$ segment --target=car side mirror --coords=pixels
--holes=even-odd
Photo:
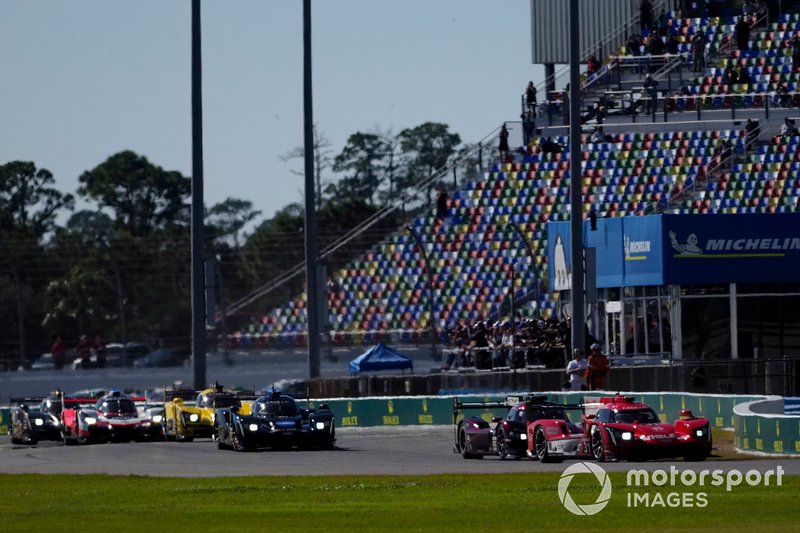
[[[324,403],[319,406],[320,411],[321,410],[330,410],[329,405],[326,403]]]
[[[500,417],[494,416],[496,417],[492,417],[492,419],[491,419],[493,423],[498,423],[502,421],[503,419],[504,418]]]

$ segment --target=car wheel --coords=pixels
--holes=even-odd
[[[23,442],[21,439],[13,437],[11,437],[10,440],[12,444],[19,445],[23,444]]]
[[[508,451],[505,440],[505,434],[503,428],[498,428],[496,435],[496,444],[497,452],[501,460],[507,459]]]
[[[250,448],[244,444],[244,442],[240,439],[239,435],[234,432],[232,436],[232,446],[233,450],[239,452],[248,451]]]
[[[600,462],[604,462],[606,457],[605,454],[605,445],[603,441],[602,430],[599,426],[595,426],[592,430],[591,437],[591,448],[593,457],[596,461]]]
[[[466,428],[462,425],[459,432],[459,440],[458,444],[459,448],[461,454],[464,459],[483,459],[483,455],[470,452],[468,448],[469,443]]]
[[[547,440],[544,428],[540,426],[538,426],[534,434],[534,449],[536,457],[541,463],[556,462],[562,462],[555,459],[553,459],[549,454],[547,446]]]

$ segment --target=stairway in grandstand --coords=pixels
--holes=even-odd
[[[779,122],[786,116],[800,115],[800,111],[780,107],[764,114],[764,100],[784,84],[794,91],[800,71],[791,66],[787,43],[794,31],[800,31],[800,17],[792,13],[753,32],[751,50],[743,53],[729,47],[732,20],[679,18],[674,16],[669,28],[678,35],[684,53],[689,39],[700,27],[711,37],[713,54],[705,72],[692,75],[683,63],[670,68],[685,69],[689,96],[679,96],[677,89],[669,93],[668,108],[672,118],[667,122],[649,120],[630,125],[631,116],[608,117],[604,142],[592,143],[587,132],[582,138],[584,217],[592,210],[605,217],[641,215],[657,211],[687,213],[800,212],[800,137],[776,138]],[[410,231],[395,233],[347,266],[329,274],[328,321],[334,343],[413,342],[421,340],[433,325],[443,341],[447,330],[459,322],[508,315],[511,292],[522,316],[550,316],[554,305],[541,284],[546,278],[546,222],[569,219],[569,141],[564,129],[546,135],[565,148],[559,152],[543,152],[539,138],[517,154],[513,163],[496,164],[490,172],[452,193],[447,217],[440,221],[431,210],[413,221],[410,229],[426,250],[421,254]],[[305,294],[267,313],[231,338],[240,345],[291,345],[305,342]],[[743,117],[759,117],[762,135],[759,142],[748,146],[741,122]],[[725,66],[734,63],[748,71],[751,81],[746,84],[726,84]],[[600,80],[588,88],[587,102],[609,87]],[[635,87],[641,73],[627,72],[615,80]],[[430,269],[434,295],[431,307],[426,269]],[[725,143],[730,144],[730,158],[719,155]],[[698,105],[704,114],[702,122],[696,119]],[[674,74],[663,70],[662,82]]]

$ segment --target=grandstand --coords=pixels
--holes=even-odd
[[[586,81],[583,88],[582,186],[584,216],[611,218],[655,213],[704,214],[784,213],[800,211],[800,136],[779,136],[779,126],[784,119],[800,114],[793,106],[800,68],[792,63],[790,40],[800,28],[800,13],[770,14],[765,9],[752,18],[750,50],[735,50],[732,17],[688,17],[676,11],[667,11],[667,33],[679,41],[678,55],[648,56],[646,43],[655,36],[645,31],[638,51],[623,46],[605,58],[601,72]],[[528,145],[518,141],[513,160],[496,163],[489,171],[452,194],[446,218],[438,219],[434,211],[426,212],[343,268],[329,274],[327,295],[330,342],[335,345],[350,344],[448,342],[447,331],[461,323],[512,318],[547,318],[560,313],[557,293],[547,288],[547,223],[569,220],[569,145],[559,90],[540,104],[538,129]],[[266,312],[229,338],[229,343],[239,347],[304,345],[306,341],[305,293],[280,307]],[[701,29],[708,38],[705,72],[694,74],[691,39]],[[652,71],[662,90],[651,115],[641,114],[648,96],[642,89],[643,73]],[[599,103],[609,107],[602,142],[593,142],[592,132],[599,124],[596,113]],[[733,66],[748,72],[749,83],[728,83],[727,76]],[[749,138],[743,124],[747,117],[758,122],[760,134]],[[559,148],[551,151],[542,140],[554,142]],[[638,26],[637,19],[624,21],[625,27]],[[546,80],[549,87],[560,80]]]

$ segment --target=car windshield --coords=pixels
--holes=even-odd
[[[255,411],[260,415],[281,416],[293,416],[297,414],[297,408],[293,399],[287,398],[282,398],[278,400],[274,399],[261,399],[256,402],[256,407]]]
[[[543,419],[562,419],[568,422],[570,422],[565,409],[560,407],[534,407],[527,410],[528,415],[527,420],[531,422]]]
[[[221,394],[216,396],[214,403],[214,407],[221,408],[235,406],[240,406],[240,401],[236,396],[228,394]]]
[[[56,400],[46,399],[41,403],[40,409],[42,412],[51,414],[57,417],[61,414],[62,410],[62,405],[60,401]]]
[[[105,413],[112,413],[124,415],[132,415],[136,416],[138,412],[134,403],[132,400],[124,398],[115,398],[111,399],[107,399],[102,401],[98,407],[98,411]]]
[[[636,422],[641,423],[659,423],[660,421],[655,412],[649,408],[641,408],[643,409],[625,410],[615,413],[612,421],[624,423],[632,423]]]

